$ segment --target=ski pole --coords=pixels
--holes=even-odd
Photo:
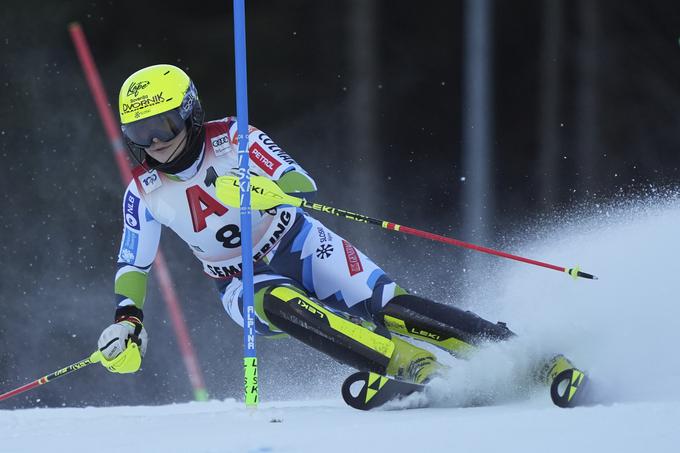
[[[264,177],[251,176],[251,209],[264,210],[283,204],[315,210],[363,223],[370,223],[386,229],[400,232],[485,253],[510,259],[566,273],[574,278],[581,278],[597,280],[596,276],[581,271],[579,267],[567,268],[515,255],[428,232],[359,214],[318,203],[311,203],[304,199],[292,196],[283,192],[274,181]],[[216,194],[221,201],[230,206],[239,207],[240,203],[238,188],[238,179],[233,176],[217,177],[216,186]]]
[[[87,358],[58,370],[52,373],[42,377],[30,383],[0,395],[0,401],[7,399],[34,388],[45,384],[65,375],[83,368],[93,363],[96,363],[100,361],[101,352],[98,349]]]

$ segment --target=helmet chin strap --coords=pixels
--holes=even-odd
[[[184,137],[177,145],[172,153],[166,161],[160,164],[167,164],[172,163],[173,160],[181,155],[181,150],[183,150],[187,143],[189,136],[189,132],[185,133]],[[147,156],[149,156],[149,153],[147,152]]]

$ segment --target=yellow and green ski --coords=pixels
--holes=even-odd
[[[349,376],[342,385],[342,395],[345,402],[351,407],[361,410],[368,410],[383,406],[388,402],[397,401],[415,393],[423,393],[426,389],[428,384],[418,384],[397,380],[372,372],[359,371]],[[584,372],[576,368],[569,368],[559,373],[554,379],[550,387],[550,393],[552,401],[557,407],[568,408],[597,404],[593,397],[592,390],[589,385],[590,381]],[[430,406],[429,398],[422,398],[409,403],[405,408],[421,408]]]

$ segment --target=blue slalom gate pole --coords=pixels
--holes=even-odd
[[[252,237],[252,224],[250,194],[250,183],[248,141],[247,65],[246,54],[245,25],[245,11],[244,0],[233,0],[234,18],[235,69],[236,81],[239,177],[242,263],[244,342],[245,404],[249,407],[256,407],[258,403],[258,382],[257,361],[255,341],[255,322],[253,276]]]

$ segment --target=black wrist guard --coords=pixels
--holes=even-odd
[[[133,322],[136,320],[141,324],[143,321],[143,311],[135,306],[131,305],[117,308],[115,313],[114,322],[119,322],[128,319]]]

